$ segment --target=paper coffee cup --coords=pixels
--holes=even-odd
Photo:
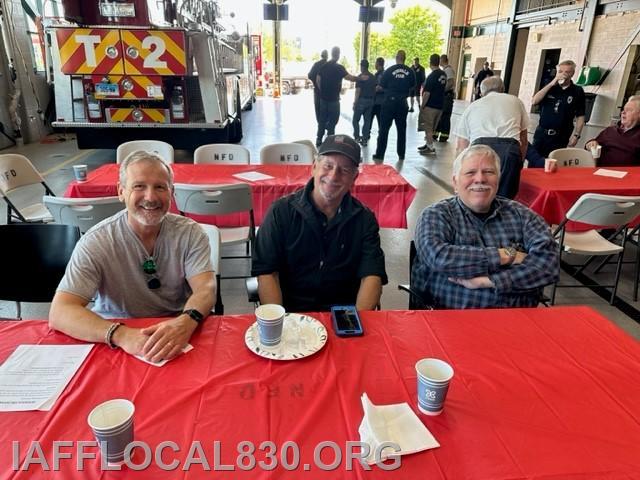
[[[442,412],[447,393],[449,388],[449,384],[454,374],[453,368],[448,363],[436,358],[427,358],[418,361],[415,366],[417,377],[418,408],[424,414],[433,416],[438,415]]]
[[[555,159],[546,158],[545,160],[545,164],[544,171],[547,173],[552,173],[556,172],[557,168],[557,160]]]
[[[601,154],[602,147],[601,145],[591,146],[591,152],[594,159],[596,159],[600,158]]]
[[[126,448],[133,440],[134,427],[133,422],[133,417],[135,410],[135,406],[131,401],[124,399],[114,399],[102,403],[95,407],[88,415],[87,421],[93,432],[96,439],[100,446],[101,454],[106,457],[107,463],[111,465],[120,464],[124,461],[124,453]]]
[[[285,310],[282,306],[274,304],[264,304],[257,308],[255,312],[260,340],[261,344],[268,347],[276,346],[280,343],[282,336],[283,323],[284,323]]]
[[[83,182],[87,181],[87,165],[74,165],[73,167],[75,179],[79,182]]]

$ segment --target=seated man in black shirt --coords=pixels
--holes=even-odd
[[[358,175],[358,167],[361,160],[360,147],[352,138],[345,135],[328,136],[321,145],[312,169],[312,178],[305,187],[275,202],[269,209],[258,232],[253,256],[252,275],[258,276],[259,294],[262,303],[276,303],[284,306],[287,311],[299,312],[328,310],[330,306],[354,304],[358,310],[373,310],[379,302],[383,284],[387,283],[383,252],[380,246],[379,227],[374,214],[359,201],[351,196],[350,191]]]

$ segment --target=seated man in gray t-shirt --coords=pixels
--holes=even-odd
[[[121,163],[118,187],[119,198],[126,204],[126,209],[94,226],[79,241],[52,302],[49,318],[50,326],[75,338],[91,342],[104,342],[115,348],[119,347],[131,354],[140,354],[152,361],[174,358],[186,344],[197,326],[209,313],[214,303],[216,287],[207,235],[194,220],[168,213],[173,193],[173,175],[170,167],[154,154],[140,151],[131,154]],[[110,321],[105,318],[155,317],[173,316],[147,328],[135,328]],[[94,307],[91,311],[85,307],[95,297]]]

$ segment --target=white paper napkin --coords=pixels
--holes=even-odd
[[[399,453],[390,448],[386,448],[382,451],[380,456],[382,460],[396,456],[414,453],[441,446],[416,415],[407,403],[377,406],[370,401],[365,392],[361,398],[364,412],[364,416],[359,428],[361,442],[366,443],[370,446],[370,452],[366,460],[368,464],[376,463],[375,454],[380,445],[385,442],[391,442],[397,444],[400,448]]]
[[[169,360],[164,359],[158,362],[154,362],[147,360],[144,356],[140,355],[135,355],[135,357],[144,362],[154,366],[161,367],[165,365]],[[182,354],[184,354],[190,351],[194,348],[191,344],[187,344],[182,350]],[[173,358],[178,358],[179,355],[175,357]]]
[[[628,172],[624,171],[611,170],[602,168],[600,168],[594,172],[594,175],[610,177],[618,178],[622,178],[627,175]]]
[[[275,177],[255,171],[251,171],[245,172],[238,173],[231,175],[239,179],[248,181],[252,182],[264,180],[269,180],[275,178]]]

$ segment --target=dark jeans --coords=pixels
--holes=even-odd
[[[450,122],[453,109],[454,101],[454,93],[452,92],[445,93],[444,102],[442,113],[438,126],[436,128],[436,132],[440,132],[442,134],[449,135],[451,126]]]
[[[501,175],[497,194],[506,198],[513,199],[518,194],[521,170],[523,166],[523,161],[520,149],[520,145],[518,141],[512,138],[482,137],[474,140],[473,145],[480,144],[490,146],[498,155],[501,163],[500,170]]]
[[[386,151],[389,131],[393,122],[395,122],[397,133],[397,153],[400,158],[404,158],[406,147],[406,120],[408,112],[407,102],[405,97],[386,97],[382,105],[381,112],[381,125],[377,140],[377,146],[375,156],[379,158],[383,158]]]
[[[535,129],[533,144],[538,153],[544,157],[548,157],[551,151],[562,148],[566,148],[570,138],[572,130],[568,131],[559,131],[554,135],[549,135],[548,131],[539,126]]]
[[[317,123],[319,123],[320,119],[320,98],[319,93],[317,89],[314,89],[314,107],[315,115]]]
[[[319,107],[319,115],[317,135],[317,143],[321,142],[324,136],[325,130],[326,130],[327,135],[333,135],[335,132],[335,127],[338,122],[340,113],[340,100],[332,101],[327,101],[320,98]]]
[[[359,98],[354,107],[353,117],[352,122],[354,134],[354,138],[356,139],[360,137],[360,131],[359,126],[361,117],[364,117],[364,123],[362,131],[362,138],[366,140],[370,139],[370,132],[372,119],[371,114],[373,107],[373,98]]]
[[[375,104],[374,102],[374,104],[371,111],[370,118],[371,118],[370,122],[370,126],[374,125],[373,124],[373,120],[375,117],[377,121],[378,131],[379,132],[381,128],[381,104]]]

